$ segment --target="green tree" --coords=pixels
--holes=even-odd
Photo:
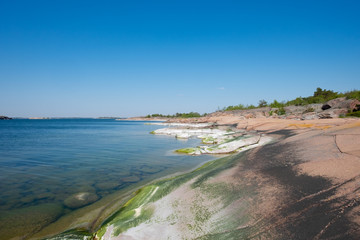
[[[259,100],[258,106],[259,108],[264,107],[266,107],[268,105],[267,100],[266,102],[263,98],[262,100]]]

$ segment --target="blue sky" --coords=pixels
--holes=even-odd
[[[13,1],[0,1],[0,115],[31,117],[41,116],[58,117],[136,116],[151,113],[172,114],[178,112],[197,111],[201,113],[214,111],[225,106],[240,104],[257,104],[259,100],[289,100],[299,96],[310,96],[317,87],[341,91],[360,89],[360,1],[258,1],[210,1],[149,1],[68,1],[64,0],[40,1]]]

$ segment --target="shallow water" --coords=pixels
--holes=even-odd
[[[149,180],[172,173],[191,169],[203,162],[213,159],[213,156],[190,156],[173,154],[172,150],[193,146],[199,143],[199,139],[191,139],[187,141],[180,141],[168,136],[156,136],[148,133],[162,127],[131,121],[118,121],[107,119],[67,119],[33,120],[16,119],[7,121],[0,121],[0,235],[9,237],[21,227],[24,234],[32,234],[51,222],[75,210],[97,201],[110,194],[130,187],[140,181]]]

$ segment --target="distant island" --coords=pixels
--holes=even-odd
[[[12,118],[5,116],[0,116],[0,120],[11,120]]]

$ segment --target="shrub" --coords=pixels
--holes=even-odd
[[[343,95],[348,99],[356,99],[360,101],[360,90],[353,90],[351,91],[345,92]]]
[[[278,111],[278,115],[285,115],[286,113],[285,109],[283,108],[285,107],[280,107]]]
[[[280,108],[285,106],[286,105],[282,102],[278,102],[277,100],[274,100],[270,105],[271,108]]]
[[[260,100],[258,104],[258,106],[259,108],[264,107],[265,107],[269,104],[264,100]]]
[[[347,113],[346,116],[351,117],[360,117],[360,111],[356,111],[356,112]]]
[[[226,111],[240,110],[244,110],[245,108],[245,106],[241,104],[238,105],[225,107],[223,110]]]

